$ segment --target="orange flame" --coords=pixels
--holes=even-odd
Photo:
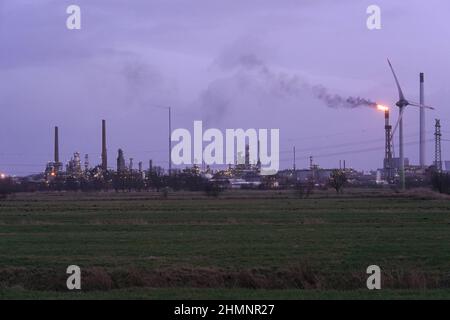
[[[377,108],[378,110],[383,111],[384,111],[384,112],[389,110],[390,109],[386,106],[379,104],[378,103]]]

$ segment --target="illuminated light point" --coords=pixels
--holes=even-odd
[[[388,107],[380,104],[378,104],[377,107],[378,110],[383,111],[388,111],[389,109]]]

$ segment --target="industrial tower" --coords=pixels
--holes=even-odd
[[[104,120],[102,120],[102,155],[101,153],[102,161],[102,171],[105,172],[107,171],[107,157],[106,138],[106,121]]]
[[[86,175],[87,174],[89,170],[89,155],[87,154],[85,154],[84,167]]]
[[[59,127],[55,126],[54,131],[54,160],[55,164],[59,163],[59,137],[58,128]]]
[[[439,119],[435,119],[435,134],[434,132],[435,138],[435,165],[436,169],[438,172],[442,172],[442,168],[441,149],[441,130],[440,121]]]
[[[126,167],[125,163],[124,154],[122,149],[118,149],[117,166],[117,171],[118,173],[122,173],[126,171]]]
[[[385,108],[384,113],[385,111],[385,153],[384,164],[385,178],[387,182],[391,183],[393,180],[393,173],[392,152],[392,143],[391,134],[392,126],[390,125],[389,116],[389,108]]]
[[[60,171],[62,170],[62,166],[63,166],[59,159],[59,131],[58,126],[55,126],[54,131],[54,172],[55,174]]]
[[[425,108],[420,108],[420,135],[419,154],[419,158],[420,166],[424,169],[426,165],[426,161],[425,144],[426,143],[425,136]],[[420,105],[424,105],[425,103],[424,90],[424,73],[420,73]]]

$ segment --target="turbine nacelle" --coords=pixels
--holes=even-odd
[[[410,105],[409,101],[408,101],[404,99],[401,99],[403,100],[398,100],[400,101],[396,102],[396,106],[398,106],[400,108],[405,107],[409,105]]]

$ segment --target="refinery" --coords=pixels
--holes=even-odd
[[[107,123],[103,119],[101,123],[101,163],[91,165],[89,155],[76,152],[65,164],[60,161],[60,128],[55,125],[53,138],[54,148],[53,160],[47,163],[42,172],[23,177],[10,176],[1,172],[0,181],[9,181],[12,190],[19,191],[54,190],[79,190],[86,191],[101,190],[130,191],[159,190],[166,187],[175,190],[202,190],[212,185],[220,189],[262,189],[313,188],[326,188],[337,172],[344,175],[346,186],[371,187],[376,186],[402,189],[429,185],[432,175],[436,173],[441,174],[450,170],[450,162],[442,160],[441,142],[442,138],[440,119],[435,119],[434,146],[434,155],[432,165],[426,165],[425,156],[425,109],[435,109],[424,104],[424,74],[420,72],[420,104],[406,100],[394,70],[389,61],[399,94],[399,100],[396,104],[399,108],[399,116],[396,124],[391,126],[391,109],[383,105],[372,105],[379,111],[384,113],[384,127],[379,127],[384,129],[384,151],[380,168],[369,172],[359,172],[346,165],[346,160],[341,160],[336,168],[323,168],[315,162],[313,155],[309,156],[309,168],[297,169],[296,162],[296,150],[294,145],[292,152],[293,157],[292,166],[279,171],[272,175],[263,174],[262,169],[259,139],[256,147],[245,144],[245,155],[241,152],[224,166],[210,166],[204,163],[191,165],[183,168],[179,165],[173,169],[172,148],[172,137],[169,137],[169,164],[167,170],[150,159],[145,159],[146,168],[143,161],[139,161],[136,166],[133,158],[126,158],[126,149],[118,149],[114,167],[108,160],[107,143]],[[409,159],[403,155],[403,112],[409,104],[420,108],[419,156],[419,164],[415,165],[409,163]],[[393,140],[397,129],[399,134],[399,155],[395,156]],[[169,109],[169,132],[171,132],[170,107]]]

